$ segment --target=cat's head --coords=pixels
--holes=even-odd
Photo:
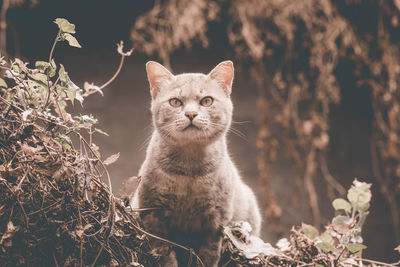
[[[151,61],[146,64],[147,75],[150,85],[150,90],[152,97],[152,109],[153,121],[156,129],[165,141],[173,145],[202,144],[209,144],[215,141],[226,133],[230,127],[233,107],[230,97],[234,72],[233,63],[230,61],[224,61],[219,64],[207,75],[199,73],[191,73],[176,75],[171,74],[165,67],[158,63]]]

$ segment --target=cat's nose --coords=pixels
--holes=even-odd
[[[189,118],[191,121],[198,115],[197,112],[185,112],[185,116]]]

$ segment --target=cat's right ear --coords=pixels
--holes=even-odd
[[[150,91],[153,98],[155,98],[162,84],[167,81],[173,79],[173,74],[169,71],[162,65],[158,63],[153,61],[150,61],[146,63],[146,69],[147,75],[150,85]]]

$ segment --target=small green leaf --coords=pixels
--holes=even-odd
[[[60,109],[61,107],[62,111],[65,111],[65,107],[67,106],[67,102],[63,100],[61,100],[58,102]]]
[[[75,25],[71,23],[67,20],[63,18],[58,18],[56,19],[55,19],[54,23],[56,23],[62,32],[69,33],[75,34]]]
[[[344,210],[346,212],[350,213],[351,211],[351,204],[347,201],[341,198],[340,198],[333,200],[332,204],[335,210]]]
[[[362,244],[355,243],[351,243],[347,245],[347,247],[349,250],[351,252],[356,255],[361,257],[362,251],[364,249],[368,247]]]
[[[321,250],[327,253],[330,252],[332,252],[336,251],[335,247],[331,244],[327,242],[321,242],[316,244],[316,247],[320,248]]]
[[[118,159],[120,155],[120,153],[115,153],[117,154],[114,154],[110,156],[105,160],[104,161],[103,163],[106,165],[109,165],[113,163],[118,160]]]
[[[350,226],[352,221],[349,217],[345,216],[335,216],[332,221],[332,225],[335,231],[341,234],[345,234],[346,233],[350,230]]]
[[[328,243],[333,244],[334,240],[330,234],[326,231],[320,236],[320,237],[323,242],[327,242]]]
[[[36,61],[35,63],[35,67],[40,70],[45,70],[51,65],[47,62],[43,61]]]
[[[323,267],[325,266],[317,263],[316,262],[315,267]]]
[[[85,92],[94,91],[95,91],[99,92],[102,96],[104,95],[103,92],[100,87],[97,86],[92,83],[85,82],[84,84],[84,88]]]
[[[68,33],[64,33],[66,34],[63,34],[63,37],[68,41],[69,45],[74,47],[81,48],[81,46],[75,37]]]
[[[7,88],[8,88],[8,87],[5,81],[1,78],[0,79],[0,87]]]
[[[47,83],[47,76],[45,74],[41,73],[36,73],[32,74],[29,74],[30,77],[36,81],[39,81],[45,84]]]
[[[318,235],[319,234],[317,229],[313,226],[308,224],[302,223],[302,230],[305,235],[311,239],[313,239],[317,237]]]
[[[51,61],[49,73],[49,76],[52,77],[56,74],[57,67],[53,58]]]
[[[79,101],[81,105],[82,105],[82,104],[84,100],[83,96],[82,95],[82,89],[80,88],[70,80],[69,76],[68,78],[68,80],[67,87],[69,88],[73,88],[75,91],[75,99]]]
[[[352,185],[348,192],[347,197],[350,202],[355,209],[360,210],[367,211],[365,210],[369,208],[369,203],[371,199],[372,195],[370,190],[371,184],[369,184],[355,180]]]
[[[72,88],[67,88],[66,87],[65,92],[72,104],[74,104],[74,102],[76,95],[76,91],[77,91],[76,89],[71,87]]]
[[[64,66],[61,64],[60,63],[59,75],[60,80],[63,86],[66,86],[68,82],[68,75],[66,71],[65,70]]]

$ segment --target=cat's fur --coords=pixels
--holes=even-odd
[[[223,61],[207,75],[196,73],[173,75],[161,65],[155,62],[147,62],[146,68],[151,90],[154,131],[146,154],[146,158],[140,170],[141,181],[132,201],[132,206],[136,208],[156,208],[158,209],[140,213],[145,229],[152,233],[184,245],[194,248],[206,266],[217,266],[219,259],[222,239],[221,228],[234,221],[248,221],[253,228],[253,234],[258,235],[260,231],[261,218],[256,199],[251,189],[243,183],[237,170],[230,158],[227,149],[226,134],[230,127],[233,107],[230,97],[234,71],[232,61]],[[175,250],[162,241],[153,240],[152,247],[161,257],[161,266],[178,266]],[[210,96],[214,99],[210,107],[199,104],[205,96]],[[197,113],[192,122],[196,127],[185,128],[191,123],[189,114]],[[182,106],[172,106],[180,102],[169,103],[174,98],[181,100]],[[179,264],[186,267],[187,261]]]

